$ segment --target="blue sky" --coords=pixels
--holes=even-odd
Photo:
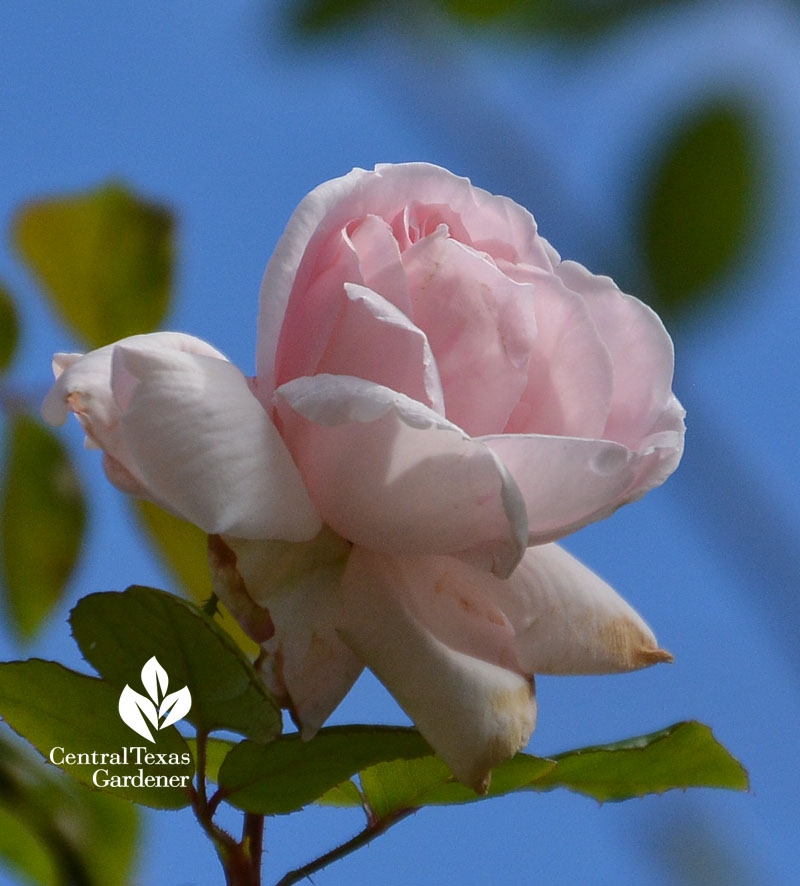
[[[628,30],[590,48],[566,54],[550,44],[479,45],[434,28],[415,41],[382,27],[321,45],[296,46],[281,30],[283,4],[252,0],[109,3],[6,0],[0,16],[0,209],[4,221],[27,198],[92,186],[113,176],[174,207],[180,217],[177,300],[167,326],[206,338],[252,374],[258,287],[264,265],[294,205],[316,184],[356,167],[403,160],[434,161],[527,205],[559,252],[605,273],[597,257],[633,248],[626,208],[640,183],[638,162],[674,111],[714,89],[734,89],[748,101],[761,122],[769,164],[766,223],[753,229],[753,252],[737,277],[724,282],[731,309],[701,312],[677,336],[676,390],[689,411],[685,462],[665,487],[569,539],[566,545],[633,602],[677,659],[674,665],[619,677],[538,679],[540,720],[529,750],[542,754],[649,732],[688,717],[704,720],[751,771],[753,793],[678,792],[607,807],[564,793],[510,797],[475,806],[421,812],[358,854],[314,877],[318,886],[360,883],[689,883],[693,853],[722,852],[718,882],[786,884],[795,878],[800,658],[798,638],[798,513],[796,472],[798,341],[800,194],[800,26],[795,7],[779,3],[708,4],[639,18]],[[168,580],[134,532],[123,497],[103,482],[96,453],[83,451],[75,427],[63,434],[92,490],[93,516],[86,552],[64,605],[41,637],[23,652],[80,665],[64,621],[70,605],[82,594],[140,583],[169,587]],[[222,880],[216,861],[189,813],[150,815],[137,883],[214,885]],[[51,351],[75,349],[69,335],[54,322],[21,265],[7,249],[0,253],[0,276],[22,301],[25,340],[14,381],[38,395],[47,389]],[[362,825],[356,814],[313,810],[268,823],[265,883],[352,835]],[[407,722],[390,697],[367,676],[330,722]],[[6,636],[0,638],[2,659],[21,656]]]

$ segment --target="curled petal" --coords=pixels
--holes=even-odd
[[[229,533],[246,538],[273,538],[303,540],[313,537],[321,525],[308,498],[298,472],[275,427],[249,389],[247,380],[233,364],[216,358],[173,351],[144,351],[119,345],[113,350],[112,389],[121,412],[120,433],[132,463],[127,465],[149,491],[154,500],[211,533]]]
[[[371,381],[405,394],[444,415],[443,393],[436,364],[426,335],[390,302],[370,289],[356,284],[346,284],[342,305],[325,352],[316,369],[316,374],[351,375]]]
[[[264,648],[260,671],[270,689],[292,713],[305,739],[311,738],[349,690],[364,666],[338,636],[335,628],[340,619],[340,586],[351,546],[329,530],[324,529],[317,538],[304,544],[211,537],[209,556],[215,592],[249,633]]]
[[[118,430],[120,411],[111,391],[111,366],[113,350],[121,344],[131,350],[141,350],[192,353],[227,360],[220,352],[200,339],[181,333],[162,332],[129,337],[85,354],[56,354],[53,359],[53,370],[56,381],[43,402],[41,412],[44,420],[53,425],[63,425],[71,411],[76,414],[87,435],[87,444],[92,448],[101,448],[117,458],[124,457]]]
[[[650,432],[641,445],[642,458],[637,474],[637,480],[625,501],[630,502],[642,497],[647,492],[663,483],[676,469],[682,457],[684,445],[685,427],[684,423],[685,411],[675,396],[670,396],[666,406],[657,419]]]
[[[606,440],[590,440],[539,435],[499,435],[480,438],[501,460],[514,478],[526,503],[529,527],[528,544],[540,544],[560,538],[595,520],[608,516],[628,498],[642,472],[643,455],[632,452],[622,445]]]
[[[519,666],[527,672],[546,674],[597,674],[629,671],[672,660],[672,655],[659,648],[651,630],[631,606],[626,602],[602,579],[557,545],[549,544],[530,548],[510,579],[502,581],[473,570],[470,577],[467,567],[457,564],[464,580],[470,579],[505,616],[513,627]]]
[[[525,746],[535,726],[536,708],[531,679],[451,647],[416,616],[400,559],[355,547],[350,558],[343,583],[344,607],[340,635],[360,659],[377,675],[459,780],[479,792],[488,791],[491,769]]]
[[[524,552],[527,528],[524,504],[513,480],[491,450],[427,407],[391,390],[354,377],[322,375],[290,381],[275,392],[284,435],[322,520],[351,542],[382,551],[412,553],[446,553],[476,559],[499,575],[509,575]]]

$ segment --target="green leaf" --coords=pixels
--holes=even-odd
[[[380,819],[402,809],[409,809],[432,805],[461,804],[498,796],[526,787],[551,770],[555,764],[550,760],[523,754],[519,754],[493,770],[489,792],[483,796],[456,781],[449,769],[438,756],[428,756],[420,759],[393,761],[362,771],[360,775],[363,794],[376,817]]]
[[[140,691],[142,666],[154,655],[168,674],[170,691],[188,686],[192,699],[192,708],[185,717],[204,733],[224,728],[260,742],[270,741],[281,731],[282,719],[279,708],[250,663],[227,634],[192,604],[166,592],[146,587],[132,587],[124,592],[96,593],[83,598],[71,613],[73,634],[84,655],[105,679],[119,688],[127,684]]]
[[[608,745],[583,748],[554,756],[557,766],[531,786],[538,791],[561,787],[604,801],[617,801],[678,788],[700,787],[723,788],[742,791],[749,790],[747,771],[714,737],[709,727],[697,722],[686,721],[657,732]]]
[[[0,713],[10,726],[34,745],[40,753],[81,782],[138,803],[159,808],[181,808],[188,805],[187,780],[194,770],[186,743],[174,727],[156,731],[154,743],[141,747],[141,739],[123,723],[118,713],[119,690],[99,679],[74,672],[55,662],[32,659],[27,661],[0,663]],[[133,783],[102,784],[116,776],[138,777],[183,778],[183,786]],[[169,755],[170,765],[156,766],[137,760],[132,748],[140,747],[142,753],[157,753]],[[112,759],[93,755],[118,755],[119,765]],[[69,753],[89,755],[88,758],[68,758]],[[123,762],[124,749],[128,749],[127,762]]]
[[[0,854],[20,876],[35,884],[61,886],[66,882],[91,886],[120,886],[128,882],[138,832],[138,812],[131,803],[84,787],[73,780],[13,745],[0,734]]]
[[[12,362],[16,352],[19,335],[19,324],[16,310],[13,300],[5,287],[0,284],[0,373],[5,372]]]
[[[431,754],[387,761],[359,771],[361,791],[350,781],[344,781],[316,801],[325,805],[351,807],[365,801],[375,817],[380,821],[400,811],[435,805],[473,802],[521,790],[546,791],[561,787],[604,801],[628,799],[675,788],[712,787],[746,790],[748,786],[747,772],[713,737],[710,728],[695,722],[684,722],[655,733],[608,745],[584,748],[563,753],[548,759],[520,753],[493,770],[489,792],[483,796],[458,783],[440,758]]]
[[[78,478],[65,449],[54,433],[29,416],[20,414],[10,423],[7,444],[7,477],[0,509],[0,552],[2,556],[2,570],[12,624],[23,638],[31,637],[62,596],[79,554],[86,521],[86,509]]]
[[[225,759],[219,773],[219,784],[227,801],[239,809],[260,814],[277,814],[293,812],[313,802],[357,772],[381,761],[430,755],[430,748],[416,730],[402,727],[349,726],[324,728],[310,742],[302,742],[297,734],[285,735],[265,748],[250,742],[243,742],[232,749]]]
[[[207,554],[207,535],[195,525],[172,515],[149,501],[138,499],[133,504],[137,517],[145,529],[157,554],[192,598],[199,603],[204,603],[212,597],[213,592]],[[246,655],[255,658],[259,653],[259,647],[241,628],[222,603],[218,602],[217,607],[219,623],[233,638]]]
[[[650,179],[641,191],[643,198],[639,208],[640,234],[658,306],[662,312],[675,314],[694,306],[738,266],[749,251],[756,224],[756,189],[758,174],[757,146],[751,121],[745,111],[729,101],[706,106],[683,119],[672,133],[664,151],[650,171]]]
[[[330,806],[338,808],[350,808],[363,806],[364,799],[358,787],[352,781],[348,780],[343,782],[327,791],[321,796],[314,801],[316,805],[326,806]]]
[[[141,199],[120,183],[110,183],[85,193],[33,202],[20,209],[13,222],[13,241],[22,258],[27,262],[55,309],[75,333],[90,346],[97,347],[132,334],[150,332],[161,324],[168,306],[173,270],[173,221],[171,213],[163,206]]]

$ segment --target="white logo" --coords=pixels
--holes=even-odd
[[[155,741],[145,719],[157,730],[166,728],[181,719],[190,711],[192,700],[188,686],[167,695],[168,675],[154,655],[143,667],[141,673],[142,683],[148,694],[149,698],[137,692],[126,684],[121,694],[118,705],[120,717],[130,728],[151,742]],[[160,725],[158,720],[164,718]]]

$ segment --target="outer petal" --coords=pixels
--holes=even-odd
[[[526,283],[516,283],[485,256],[449,237],[443,225],[439,230],[414,244],[403,255],[411,294],[414,324],[425,330],[436,360],[443,390],[447,417],[472,435],[495,432],[504,427],[527,385],[529,362],[536,332],[534,313],[534,287]]]
[[[685,427],[684,423],[685,411],[675,396],[671,396],[666,406],[649,433],[641,443],[643,456],[635,484],[625,501],[635,501],[649,491],[664,482],[677,467],[682,456],[684,445]]]
[[[349,220],[361,214],[351,211],[349,200],[360,191],[362,180],[370,174],[361,169],[354,169],[347,175],[324,183],[310,192],[295,209],[268,263],[261,285],[258,325],[257,372],[259,395],[269,400],[276,385],[275,376],[278,343],[293,288],[306,292],[313,276],[323,270],[316,266],[317,253],[327,238],[343,229]]]
[[[613,394],[613,367],[607,348],[601,340],[584,301],[579,295],[566,287],[555,274],[527,266],[503,268],[512,278],[534,284],[537,332],[528,367],[527,386],[505,429],[505,433],[527,433],[594,438],[602,437],[608,416]]]
[[[350,375],[365,379],[395,390],[423,403],[443,415],[444,411],[443,395],[437,367],[426,336],[411,320],[391,303],[372,290],[355,284],[346,284],[340,311],[325,352],[314,374]]]
[[[63,425],[71,411],[76,413],[87,435],[88,445],[92,448],[102,447],[111,452],[119,442],[117,432],[119,409],[111,393],[111,361],[114,348],[121,344],[131,349],[178,351],[199,354],[226,360],[220,352],[200,339],[180,333],[163,332],[144,335],[132,336],[85,354],[56,354],[53,359],[53,370],[56,381],[42,404],[41,410],[43,418],[52,425]]]
[[[589,523],[607,516],[624,502],[635,487],[642,470],[643,457],[612,441],[530,435],[499,435],[479,438],[500,458],[515,480],[526,503],[529,529],[528,544],[539,544],[562,537]]]
[[[211,357],[166,350],[153,351],[132,349],[120,344],[113,350],[112,389],[121,413],[120,432],[132,462],[126,466],[139,479],[155,499],[210,533],[228,533],[247,538],[275,538],[300,541],[314,537],[321,525],[305,491],[298,472],[275,427],[249,389],[246,378],[231,363]]]
[[[640,448],[641,441],[648,436],[674,398],[671,391],[674,363],[673,344],[660,319],[650,308],[636,298],[623,294],[609,277],[594,275],[577,262],[564,261],[555,270],[567,286],[583,296],[600,335],[610,353],[614,369],[614,394],[607,423],[602,436],[635,449]]]
[[[111,391],[111,366],[114,349],[119,345],[135,350],[175,352],[203,355],[227,361],[222,354],[204,341],[181,333],[164,332],[129,337],[86,354],[56,354],[53,359],[53,369],[56,381],[43,403],[41,411],[44,419],[54,425],[64,424],[71,410],[79,420],[86,434],[85,447],[104,450],[103,465],[107,477],[111,483],[123,492],[141,497],[153,497],[138,475],[120,430],[120,408]]]
[[[672,656],[659,648],[650,629],[632,607],[594,573],[557,545],[549,544],[529,549],[519,566],[508,580],[500,581],[454,561],[448,570],[455,580],[469,582],[503,613],[513,627],[519,666],[527,672],[547,674],[597,674],[629,671],[672,660]]]
[[[308,491],[324,522],[354,543],[387,552],[464,554],[479,560],[499,575],[509,575],[524,552],[527,528],[524,505],[513,480],[492,451],[431,410],[395,391],[352,377],[321,375],[292,381],[277,390],[277,402],[285,439],[303,475]]]
[[[457,650],[446,644],[418,618],[409,602],[414,592],[402,567],[402,560],[355,547],[346,571],[343,588],[345,607],[340,633],[345,641],[382,681],[459,780],[481,793],[488,790],[491,769],[524,747],[534,729],[536,711],[532,683],[527,677]]]
[[[261,661],[260,670],[270,688],[295,717],[304,739],[311,738],[355,682],[364,666],[336,634],[336,626],[341,620],[340,586],[351,546],[329,530],[324,529],[313,541],[297,544],[210,537],[209,552],[215,592],[254,639],[262,645],[265,655]]]

